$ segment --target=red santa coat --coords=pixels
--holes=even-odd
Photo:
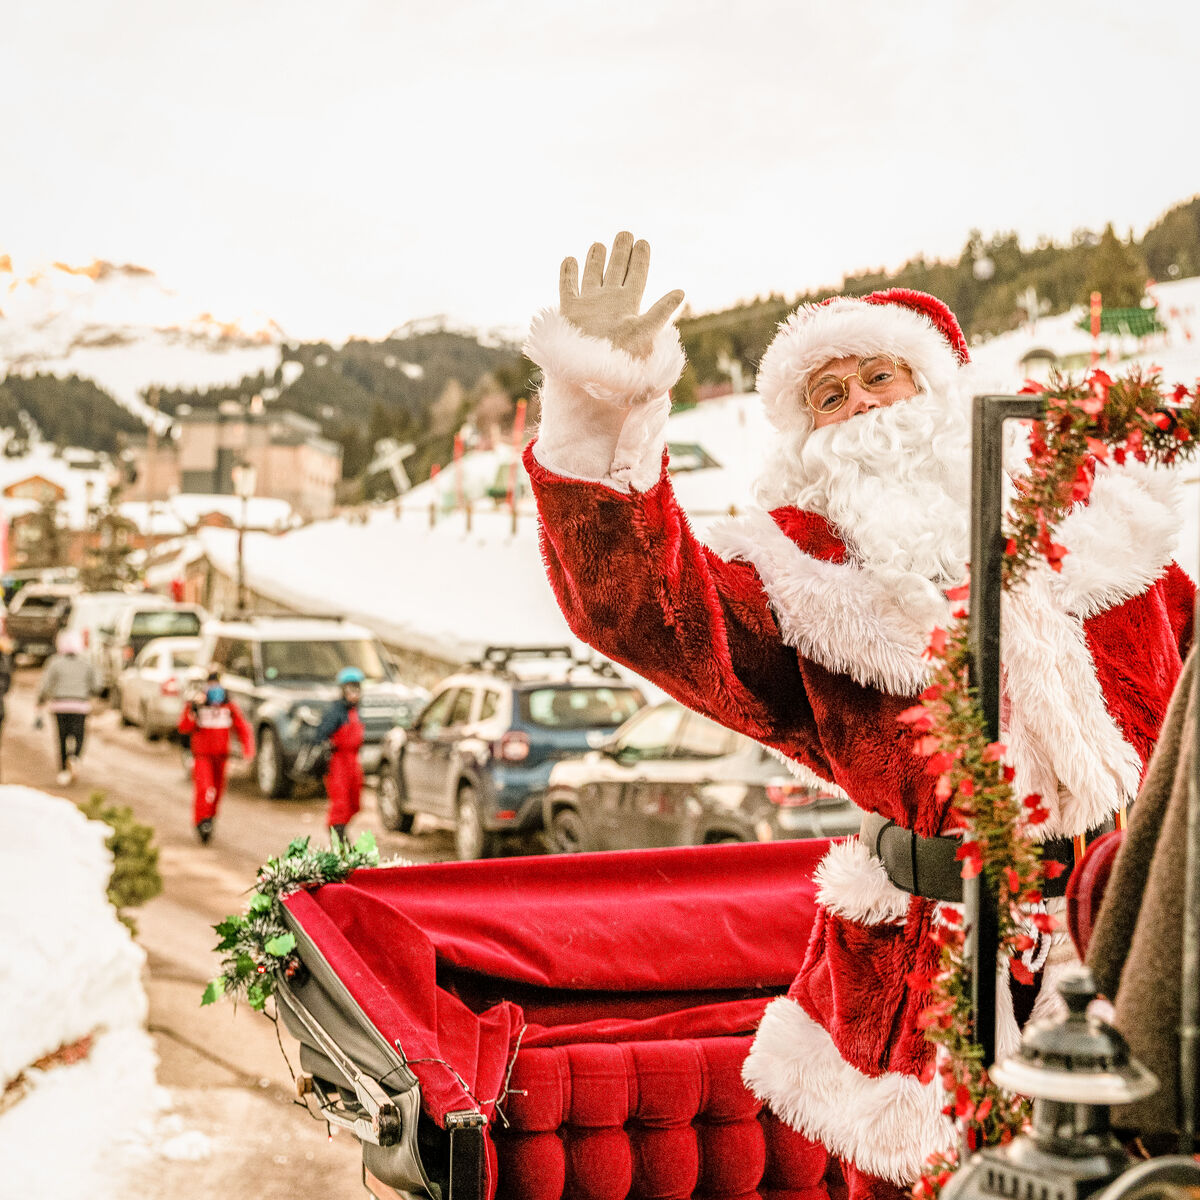
[[[691,532],[664,472],[646,491],[559,475],[541,466],[533,446],[524,458],[538,502],[546,568],[563,611],[577,636],[650,679],[685,704],[766,744],[788,761],[837,784],[858,804],[924,836],[942,833],[947,804],[937,800],[910,731],[895,720],[929,679],[924,651],[931,628],[948,621],[948,607],[940,597],[902,607],[867,568],[849,561],[843,542],[823,518],[788,507],[727,522],[702,546]],[[1070,549],[1060,576],[1037,570],[1018,595],[1006,597],[1004,651],[1006,740],[1019,789],[1042,792],[1052,813],[1042,836],[1080,835],[1134,797],[1191,637],[1193,585],[1170,559],[1178,516],[1160,478],[1136,466],[1128,471],[1100,470],[1090,504],[1072,511],[1055,535]],[[767,1009],[744,1073],[749,1086],[784,1119],[869,1174],[906,1185],[916,1179],[927,1156],[951,1140],[936,1082],[920,1082],[932,1052],[915,1020],[927,997],[908,986],[909,973],[932,966],[938,950],[927,935],[938,905],[895,889],[878,859],[854,839],[832,848],[818,870],[820,913],[792,990]]]

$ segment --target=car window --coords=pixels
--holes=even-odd
[[[218,637],[214,643],[210,658],[213,664],[222,668],[227,668],[230,658],[230,649],[233,643],[232,639],[225,637]]]
[[[391,678],[380,646],[372,640],[364,638],[347,638],[324,641],[268,640],[260,643],[264,678],[269,681],[332,681],[344,667],[355,667],[362,671],[366,680],[377,682]]]
[[[157,660],[160,653],[158,646],[148,645],[138,654],[134,666],[141,669],[154,667],[158,666]]]
[[[610,686],[585,687],[572,685],[568,687],[548,687],[531,689],[520,694],[520,711],[525,721],[548,728],[577,729],[592,728],[613,729],[622,724],[641,707],[642,699],[636,689]]]
[[[734,747],[737,735],[730,730],[697,714],[688,711],[672,757],[695,759],[709,759],[723,756],[731,752]]]
[[[450,688],[439,695],[432,701],[418,723],[417,728],[420,733],[425,736],[433,736],[447,726],[449,714],[460,691],[456,688]]]
[[[184,610],[142,610],[134,613],[131,621],[129,634],[130,638],[153,638],[175,636],[194,636],[200,632],[201,622],[197,612]]]
[[[254,675],[253,655],[252,648],[249,642],[241,639],[230,639],[227,649],[227,659],[222,664],[230,674],[247,679],[253,679]]]
[[[479,716],[479,721],[485,721],[494,717],[499,710],[502,698],[500,693],[494,690],[486,689],[483,694]]]
[[[170,653],[170,669],[175,670],[190,668],[196,664],[198,651],[177,649]]]
[[[632,760],[665,757],[671,752],[684,716],[684,709],[672,704],[649,708],[619,736],[613,748],[618,757]]]
[[[473,689],[463,688],[459,692],[449,716],[449,726],[456,727],[465,724],[469,720],[475,693]]]

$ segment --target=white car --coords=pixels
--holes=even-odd
[[[129,668],[121,673],[117,685],[119,709],[123,725],[140,725],[149,739],[173,732],[177,727],[182,711],[185,693],[194,668],[198,666],[201,643],[200,637],[157,638],[146,645]]]
[[[137,656],[150,641],[166,637],[199,637],[206,614],[201,606],[190,604],[176,604],[162,597],[143,593],[137,598],[138,602],[121,610],[115,621],[104,629],[104,658],[100,673],[102,687],[115,687],[123,670],[134,662]]]
[[[93,665],[106,693],[110,682],[106,677],[106,650],[104,630],[114,628],[122,612],[144,601],[144,595],[116,591],[81,593],[74,598],[71,613],[63,630],[78,633],[82,641],[85,655]]]

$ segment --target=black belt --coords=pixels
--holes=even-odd
[[[878,814],[866,813],[863,818],[859,839],[883,865],[890,881],[898,888],[908,893],[939,901],[961,903],[963,898],[962,862],[955,857],[962,843],[958,837],[941,836],[923,837]],[[1058,861],[1066,868],[1056,879],[1045,879],[1042,891],[1045,898],[1064,897],[1070,872],[1075,864],[1075,839],[1063,837],[1041,842],[1042,861]],[[1084,837],[1087,842],[1115,829],[1115,818],[1111,815],[1106,821],[1088,830]]]

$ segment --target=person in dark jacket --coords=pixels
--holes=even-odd
[[[347,667],[340,671],[336,681],[341,687],[341,697],[333,702],[326,711],[314,735],[316,743],[329,742],[332,752],[324,781],[329,801],[326,821],[331,833],[345,841],[349,822],[359,810],[364,775],[357,755],[365,737],[358,711],[364,674],[359,668]]]
[[[42,675],[37,704],[39,710],[47,703],[56,720],[60,767],[56,782],[62,787],[74,782],[78,762],[83,751],[87,717],[91,710],[92,698],[99,690],[99,682],[95,668],[83,654],[82,638],[77,633],[65,631],[58,636],[58,652],[49,660]]]
[[[226,765],[229,752],[230,730],[235,731],[247,761],[253,760],[254,748],[252,732],[241,711],[219,683],[219,671],[210,671],[206,688],[202,695],[195,696],[185,707],[177,731],[189,737],[193,763],[194,804],[193,817],[196,834],[201,843],[207,844],[212,835],[215,816],[224,790]]]

